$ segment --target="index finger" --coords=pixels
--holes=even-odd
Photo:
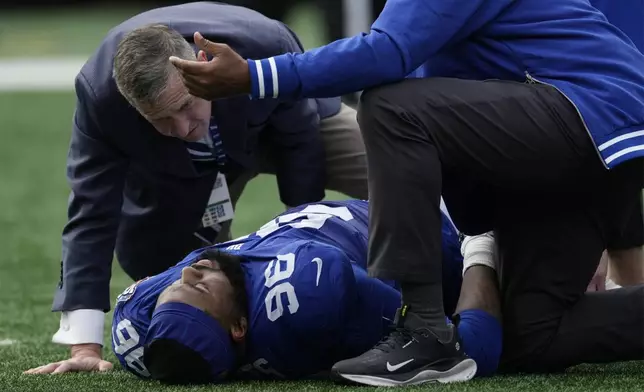
[[[48,365],[42,365],[34,368],[29,369],[23,372],[23,374],[33,374]]]
[[[195,61],[182,59],[175,56],[170,56],[169,60],[172,64],[174,66],[179,70],[186,73],[191,74],[196,74],[204,72],[204,67],[206,67],[208,63],[203,61]]]

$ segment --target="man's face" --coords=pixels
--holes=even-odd
[[[157,305],[169,302],[178,302],[188,304],[205,312],[220,322],[224,329],[231,330],[238,321],[235,316],[234,289],[229,279],[221,269],[217,261],[203,259],[188,267],[183,268],[181,278],[163,291],[158,299]]]
[[[137,107],[139,111],[155,128],[158,132],[165,136],[175,137],[187,141],[197,141],[207,135],[211,113],[211,102],[190,95],[181,80],[178,73],[172,70],[166,87],[154,105],[148,105],[142,104]]]

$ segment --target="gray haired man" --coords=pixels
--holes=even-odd
[[[229,229],[235,205],[247,182],[259,173],[276,173],[282,203],[291,206],[322,200],[325,189],[337,190],[355,198],[367,198],[366,166],[364,149],[354,110],[340,104],[340,99],[287,101],[273,100],[254,101],[245,96],[211,102],[190,95],[168,59],[173,56],[189,59],[205,59],[202,52],[196,54],[191,41],[196,29],[217,42],[226,42],[247,57],[262,57],[303,50],[298,38],[284,25],[245,8],[205,2],[156,9],[135,16],[110,31],[97,50],[83,67],[76,79],[77,104],[67,166],[68,179],[72,190],[69,205],[69,220],[64,230],[61,275],[52,310],[62,312],[60,327],[53,341],[72,346],[72,358],[33,369],[29,373],[42,373],[110,369],[111,364],[101,359],[104,313],[110,309],[109,285],[112,258],[115,252],[121,266],[134,281],[165,270],[193,249],[229,238]]]

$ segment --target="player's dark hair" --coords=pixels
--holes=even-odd
[[[230,281],[233,288],[233,293],[235,306],[235,310],[239,313],[238,318],[243,317],[247,317],[248,313],[248,300],[245,283],[245,275],[241,265],[243,258],[239,256],[223,252],[216,249],[207,249],[198,255],[196,260],[209,259],[207,260],[216,261],[219,265],[221,270]]]
[[[171,339],[155,339],[144,348],[143,363],[150,373],[152,379],[168,384],[205,384],[215,381],[211,374],[209,364],[200,354],[176,341]]]

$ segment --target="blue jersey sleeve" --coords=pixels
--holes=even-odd
[[[343,332],[356,297],[356,286],[351,262],[344,252],[335,247],[310,241],[296,241],[281,250],[277,257],[260,270],[252,274],[261,278],[253,280],[250,290],[254,297],[251,307],[251,316],[249,334],[248,370],[257,370],[270,377],[298,378],[316,373],[321,369],[329,369],[338,358],[343,346],[338,343]]]

